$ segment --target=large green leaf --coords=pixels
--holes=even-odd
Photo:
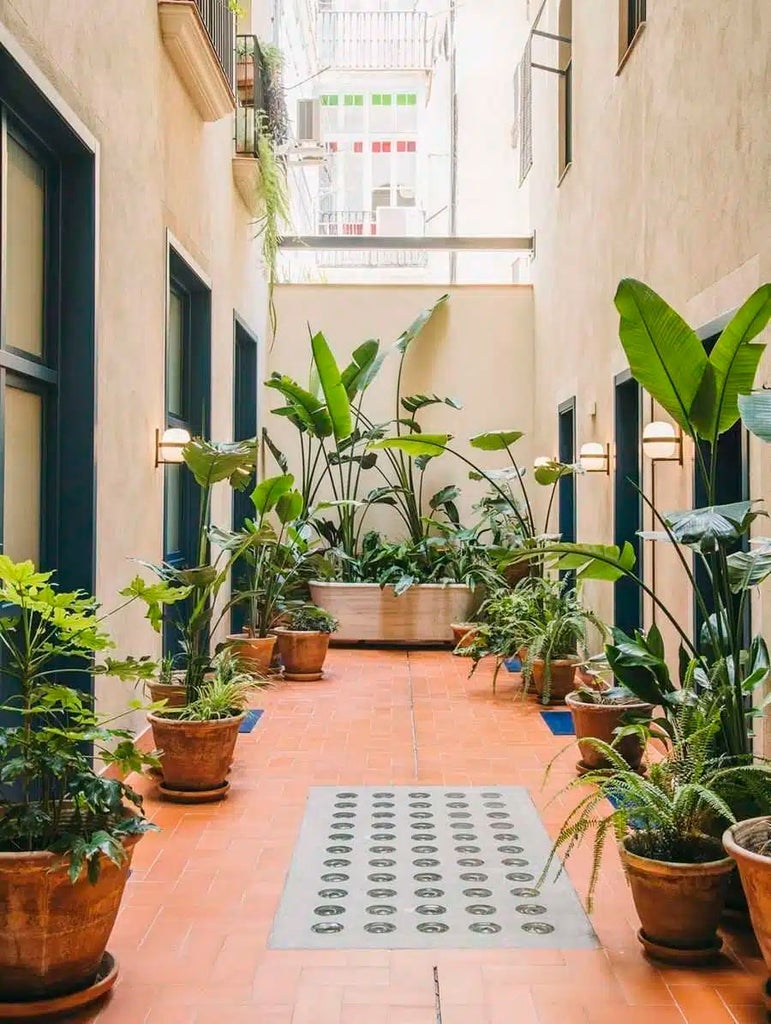
[[[712,374],[703,345],[691,327],[655,292],[642,282],[632,279],[623,279],[618,286],[614,301],[620,315],[619,333],[633,376],[685,431],[689,431],[691,409],[700,390],[705,373]]]
[[[427,434],[421,433],[387,438],[370,443],[369,447],[375,449],[399,449],[411,457],[434,457],[442,455],[453,435],[446,434]]]
[[[281,523],[285,525],[297,519],[302,512],[304,504],[302,494],[297,490],[290,490],[281,494],[276,503],[276,513]]]
[[[364,390],[370,370],[376,362],[379,352],[380,344],[378,340],[371,339],[366,341],[356,348],[352,354],[351,361],[341,373],[341,380],[348,396],[351,401],[359,390]]]
[[[759,362],[766,346],[762,344],[749,344],[764,328],[771,316],[771,284],[764,284],[751,295],[733,317],[722,332],[709,357],[709,361],[714,370],[715,396],[708,422],[699,424],[700,428],[707,426],[702,435],[711,438],[726,432],[739,418],[738,395],[751,392]],[[700,410],[700,419],[704,410]]]
[[[322,438],[330,436],[333,432],[333,426],[330,414],[323,402],[288,376],[275,373],[266,382],[266,386],[279,391],[291,404],[293,414],[305,424],[307,429],[317,437]],[[276,414],[287,415],[284,410],[273,410]]]
[[[350,402],[344,385],[342,381],[340,371],[333,354],[323,334],[319,332],[311,338],[313,357],[326,403],[328,413],[331,419],[334,437],[338,441],[351,436],[352,424]]]
[[[761,584],[771,575],[771,538],[757,538],[749,550],[736,552],[727,557],[729,587],[735,594]]]
[[[398,337],[395,347],[399,352],[404,353],[425,327],[434,315],[449,299],[449,294],[444,294],[431,306],[423,310],[407,329]]]
[[[410,396],[401,399],[401,406],[408,412],[412,414],[425,407],[438,404],[444,404],[454,409],[461,409],[462,405],[459,400],[451,397],[441,397],[435,394],[430,395],[422,394]]]
[[[568,476],[576,472],[576,465],[563,463],[556,460],[549,460],[548,462],[539,464],[534,467],[533,475],[536,482],[545,486],[550,486],[554,484],[563,477]]]
[[[614,582],[631,572],[634,568],[636,560],[634,550],[629,542],[625,542],[622,548],[612,545],[569,543],[565,542],[549,546],[548,552],[558,556],[557,565],[559,569],[575,571],[579,580],[589,579]]]
[[[761,513],[755,512],[751,500],[676,512],[666,513],[663,518],[677,542],[706,551],[714,550],[717,545],[731,544],[748,532],[751,523]]]
[[[228,480],[235,489],[244,490],[255,471],[257,456],[257,438],[235,442],[215,442],[194,438],[182,449],[182,457],[193,474],[198,485],[207,488],[221,481]]]
[[[771,389],[765,389],[747,394],[739,394],[738,399],[738,405],[742,421],[747,430],[764,441],[771,442]]]
[[[290,491],[294,482],[293,474],[283,474],[268,478],[259,483],[252,493],[251,499],[256,511],[261,518],[275,507],[280,497]]]
[[[262,427],[262,437],[263,443],[271,453],[282,473],[288,473],[288,460],[285,455],[272,440],[266,428]]]
[[[506,449],[516,442],[525,434],[521,431],[509,429],[507,430],[499,430],[486,432],[476,435],[469,439],[470,445],[477,449],[485,451],[497,451]]]

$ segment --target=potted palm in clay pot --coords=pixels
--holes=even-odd
[[[37,572],[31,562],[16,563],[0,554],[0,650],[1,727],[0,744],[0,1018],[14,1021],[62,1012],[93,1002],[112,986],[118,973],[115,959],[105,951],[120,904],[135,845],[152,826],[142,814],[142,798],[126,783],[99,773],[92,753],[121,776],[157,761],[137,748],[132,733],[116,725],[115,716],[101,716],[95,708],[89,678],[97,674],[131,681],[147,678],[157,667],[147,659],[116,660],[105,655],[113,645],[105,631],[97,603],[84,593],[59,591],[52,572]]]
[[[771,769],[765,764],[736,765],[714,753],[715,738],[720,729],[719,709],[698,704],[673,710],[664,728],[651,727],[654,733],[667,747],[664,759],[649,766],[647,778],[632,770],[615,748],[599,739],[587,740],[611,767],[588,771],[566,787],[587,786],[592,789],[569,814],[561,828],[539,884],[543,883],[554,857],[563,848],[567,859],[586,837],[593,845],[593,861],[588,902],[590,911],[608,835],[615,834],[641,926],[638,937],[648,956],[672,964],[695,965],[709,962],[720,952],[722,941],[717,932],[734,863],[715,836],[716,823],[737,824],[726,798],[737,785],[751,783],[760,788],[771,786]],[[607,800],[614,808],[606,813]]]
[[[312,604],[304,604],[295,608],[287,609],[281,626],[276,628],[278,648],[284,670],[284,678],[293,681],[313,681],[321,679],[323,675],[323,666],[328,649],[331,635],[337,628],[338,622],[330,613]]]
[[[728,854],[737,864],[748,905],[753,928],[768,970],[771,975],[771,817],[758,817],[734,824],[723,834],[723,845]],[[771,1013],[771,979],[765,985],[766,1009]]]
[[[259,674],[269,672],[277,640],[276,627],[281,623],[284,604],[305,595],[314,557],[313,549],[307,537],[309,530],[295,525],[303,510],[303,497],[294,487],[294,477],[288,473],[262,480],[250,496],[256,516],[246,519],[240,532],[232,533],[218,532],[218,542],[227,549],[238,551],[235,572],[238,583],[232,602],[246,609],[246,624],[242,633],[228,635],[228,641],[244,667]]]

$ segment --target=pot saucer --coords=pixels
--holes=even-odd
[[[176,790],[169,787],[163,782],[158,782],[158,793],[164,799],[170,802],[185,804],[199,804],[219,801],[225,797],[230,787],[230,783],[226,781],[219,786],[208,790]]]
[[[295,673],[284,670],[283,678],[288,681],[308,682],[321,680],[324,674],[323,671],[304,673],[299,672]]]
[[[649,939],[640,928],[636,934],[648,957],[673,965],[688,966],[699,966],[713,962],[720,953],[723,943],[722,938],[718,935],[710,946],[696,949],[682,949],[657,943]]]
[[[89,986],[76,992],[32,1002],[18,1002],[14,1003],[0,1002],[0,1020],[15,1022],[28,1020],[32,1021],[61,1015],[89,1005],[103,997],[114,985],[118,975],[118,962],[112,954],[105,952],[100,963],[94,982]]]

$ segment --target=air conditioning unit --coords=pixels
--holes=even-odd
[[[376,234],[391,237],[419,237],[424,235],[425,228],[423,211],[414,207],[381,206],[376,209]]]
[[[296,134],[297,142],[301,145],[309,143],[321,144],[321,111],[319,99],[298,99],[297,104],[297,129]]]

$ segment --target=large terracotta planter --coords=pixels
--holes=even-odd
[[[726,851],[735,861],[738,867],[743,888],[746,895],[753,928],[767,967],[771,975],[771,856],[759,854],[757,848],[771,840],[771,817],[759,817],[740,822],[728,829],[723,836],[723,843]],[[771,1013],[771,982],[766,987],[767,1007]]]
[[[231,634],[227,638],[244,671],[257,675],[266,675],[270,670],[276,643],[276,635],[272,634],[266,637],[256,637],[245,634]]]
[[[17,853],[0,853],[0,1002],[6,1003],[48,1000],[84,989],[93,984],[116,918],[127,878],[133,849],[141,836],[124,838],[125,860],[118,866],[102,856],[99,880],[91,885],[84,872],[76,883],[71,883],[68,874],[69,861],[59,855],[47,852]]]
[[[322,678],[324,661],[329,647],[330,633],[315,631],[296,631],[280,628],[276,630],[278,650],[284,667],[284,678],[291,681],[314,681]]]
[[[227,789],[226,778],[233,756],[240,725],[245,717],[245,713],[225,719],[202,722],[166,718],[150,713],[148,719],[152,728],[154,744],[161,752],[163,779],[161,790],[162,795],[186,793],[212,794],[212,799],[224,795]]]
[[[382,587],[375,583],[310,582],[311,601],[336,617],[339,624],[333,639],[334,643],[354,643],[431,644],[452,642],[451,622],[466,622],[472,617],[481,596],[473,589],[462,584],[416,584],[399,596],[395,595],[393,586]]]
[[[171,684],[155,682],[148,682],[146,686],[152,702],[157,703],[164,700],[166,701],[166,707],[171,708],[183,707],[186,703],[186,687],[181,684]]]
[[[719,843],[715,842],[715,859],[700,863],[669,863],[645,858],[630,852],[627,847],[628,839],[620,843],[620,852],[642,927],[639,937],[647,953],[657,959],[682,965],[708,963],[720,950],[722,941],[716,933],[724,905],[727,886],[733,863],[730,857],[721,857]]]
[[[579,773],[609,767],[608,761],[590,743],[582,742],[590,738],[601,740],[610,745],[614,740],[614,730],[620,726],[626,715],[632,714],[639,718],[649,717],[653,709],[650,705],[640,702],[621,704],[595,704],[584,702],[574,693],[569,693],[564,699],[572,714],[575,730],[581,753],[581,760],[578,765]],[[626,736],[619,741],[615,748],[634,771],[640,770],[645,747],[637,736]]]
[[[561,703],[565,701],[566,696],[575,689],[575,675],[577,659],[557,659],[550,662],[550,675],[549,698],[545,703]],[[532,678],[535,691],[542,702],[545,690],[545,662],[540,659],[532,659]]]

